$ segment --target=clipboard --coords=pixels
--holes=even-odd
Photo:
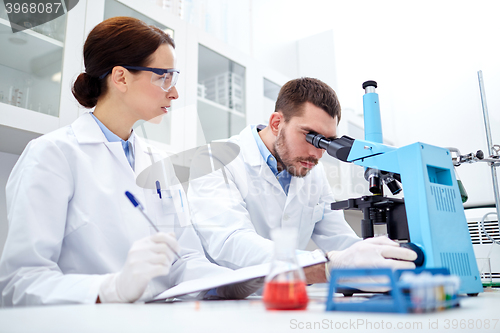
[[[221,274],[204,277],[183,282],[159,294],[146,303],[165,301],[172,298],[206,290],[210,290],[219,287],[242,282],[265,276],[269,273],[270,269],[271,263],[263,263],[265,264],[256,265],[243,268]],[[320,250],[316,250],[311,252],[303,252],[297,255],[298,264],[302,267],[306,267],[326,262],[325,254]]]

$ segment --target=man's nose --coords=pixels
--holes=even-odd
[[[309,152],[310,156],[316,158],[316,159],[320,159],[323,155],[325,151],[324,149],[317,148],[311,145],[310,144],[311,148],[310,147]]]

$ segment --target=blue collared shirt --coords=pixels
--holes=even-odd
[[[110,142],[121,142],[124,151],[127,159],[132,169],[134,169],[135,161],[134,143],[134,139],[133,130],[127,142],[123,140],[112,132],[98,119],[94,116],[92,112],[90,113],[102,131],[106,138]]]
[[[285,170],[279,172],[277,163],[276,159],[265,145],[260,137],[258,133],[258,129],[261,130],[266,127],[262,125],[252,126],[252,133],[256,142],[260,152],[264,160],[270,168],[273,173],[277,179],[284,191],[287,196],[292,176]]]

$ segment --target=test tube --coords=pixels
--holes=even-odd
[[[427,272],[424,272],[419,275],[421,284],[425,294],[424,301],[424,312],[432,312],[435,308],[435,298],[434,285],[431,274]]]
[[[424,313],[425,290],[425,286],[423,285],[420,277],[411,272],[404,272],[401,277],[401,281],[407,283],[410,287],[409,286],[410,292],[410,308],[411,312],[418,313]]]
[[[445,285],[446,281],[443,275],[438,274],[438,275],[433,276],[435,295],[436,305],[435,307],[437,311],[441,311],[445,309],[445,303],[446,299],[445,292]]]

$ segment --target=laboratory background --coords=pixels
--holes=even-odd
[[[158,125],[141,122],[133,126],[136,134],[168,153],[175,154],[237,134],[248,124],[267,124],[280,88],[285,82],[298,77],[314,77],[326,82],[336,91],[342,107],[342,117],[338,134],[363,139],[363,81],[377,80],[384,143],[396,147],[418,142],[460,150],[462,155],[481,150],[488,156],[488,147],[477,71],[482,71],[493,144],[500,144],[500,47],[498,43],[498,16],[500,5],[499,1],[432,1],[260,0],[80,0],[72,10],[57,19],[13,35],[3,3],[0,12],[0,256],[7,233],[5,186],[13,166],[30,140],[71,123],[87,110],[79,107],[71,92],[71,84],[83,70],[82,44],[93,27],[104,19],[116,16],[133,16],[170,33],[178,44],[176,49],[180,74],[177,86],[180,98],[173,103],[172,111]],[[488,163],[464,163],[456,169],[468,195],[465,207],[474,246],[492,243],[477,234],[478,222],[486,211],[494,210],[495,201],[491,171]],[[331,186],[337,200],[369,194],[362,168],[340,162],[325,154],[322,160]],[[347,211],[345,217],[358,233],[361,213]],[[492,223],[489,234],[500,241],[498,224]],[[492,262],[492,275],[500,281],[500,264]],[[187,167],[191,161],[178,161]]]

